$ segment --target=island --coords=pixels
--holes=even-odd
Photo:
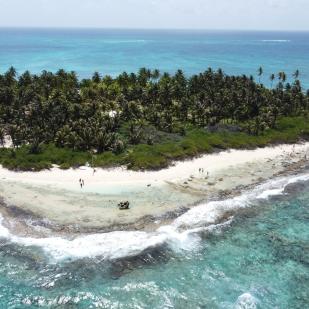
[[[14,218],[14,232],[22,235],[49,236],[51,229],[55,235],[130,230],[155,231],[158,227],[168,224],[195,206],[207,201],[230,198],[269,179],[305,169],[307,165],[309,129],[308,115],[309,107],[309,91],[305,92],[300,83],[298,69],[293,76],[293,82],[289,83],[284,72],[271,75],[269,88],[256,81],[253,76],[228,76],[222,70],[214,71],[210,69],[200,74],[188,77],[180,70],[173,75],[155,70],[142,69],[136,74],[123,73],[114,78],[95,73],[92,78],[79,81],[75,73],[59,70],[56,74],[45,71],[38,75],[27,72],[17,77],[16,70],[12,68],[0,77],[0,159],[1,169],[0,178],[1,214],[7,219],[6,226],[10,228],[10,218]],[[211,223],[219,223],[227,218],[225,211]],[[264,72],[261,67],[258,71],[259,78]]]

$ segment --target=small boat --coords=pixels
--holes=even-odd
[[[120,202],[118,205],[119,209],[122,210],[128,210],[130,205],[131,204],[127,201],[123,202]]]

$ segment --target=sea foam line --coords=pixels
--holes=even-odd
[[[291,40],[283,39],[266,39],[264,40],[260,40],[263,42],[267,42],[282,43],[286,43],[291,42]]]
[[[289,177],[269,181],[248,192],[233,198],[221,201],[212,201],[195,207],[176,219],[172,224],[160,227],[154,232],[132,231],[119,231],[81,236],[71,239],[56,237],[39,238],[23,237],[12,234],[3,224],[4,219],[0,214],[0,238],[3,238],[10,242],[29,247],[38,247],[42,249],[52,262],[67,260],[86,258],[99,257],[103,259],[110,260],[136,256],[150,249],[163,245],[167,245],[173,250],[192,250],[199,247],[201,233],[219,229],[231,223],[231,218],[221,222],[228,212],[234,212],[239,209],[252,206],[256,200],[263,199],[267,199],[273,195],[279,195],[284,193],[284,188],[289,184],[309,180],[309,174],[299,176]]]

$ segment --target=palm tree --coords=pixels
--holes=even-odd
[[[283,82],[283,85],[286,81],[286,76],[285,72],[279,72],[278,77],[279,75],[279,80]]]
[[[293,76],[295,79],[296,80],[299,78],[300,72],[298,69],[293,73]]]
[[[204,127],[210,125],[215,125],[221,122],[228,123],[244,124],[247,132],[259,134],[269,127],[274,128],[280,115],[302,115],[309,112],[309,96],[302,92],[298,69],[293,75],[295,79],[294,85],[285,84],[287,78],[285,72],[279,72],[279,89],[271,90],[261,86],[262,68],[258,69],[259,83],[255,82],[253,76],[227,76],[220,68],[217,72],[209,69],[205,72],[188,77],[180,70],[173,74],[165,73],[161,75],[158,70],[141,69],[138,74],[125,72],[114,78],[110,76],[101,77],[97,72],[90,78],[79,81],[75,73],[59,70],[56,74],[45,71],[38,75],[33,75],[27,71],[17,78],[15,69],[11,69],[0,76],[0,129],[0,145],[3,141],[4,130],[12,139],[15,147],[22,145],[32,146],[32,152],[38,152],[41,144],[54,143],[59,147],[68,147],[74,150],[93,151],[122,151],[126,146],[123,140],[136,144],[143,142],[152,144],[157,130],[178,134],[184,126]],[[271,89],[276,78],[273,73],[270,77]],[[116,117],[111,117],[112,111],[116,111]]]
[[[142,125],[137,121],[133,121],[130,123],[129,130],[129,140],[131,144],[136,144],[140,143],[142,136]]]
[[[3,147],[5,143],[5,132],[4,127],[0,127],[0,145]]]
[[[93,75],[92,80],[94,83],[99,83],[101,80],[100,74],[97,72],[96,71]]]
[[[15,68],[14,67],[10,67],[8,71],[4,74],[4,79],[6,83],[7,86],[11,86],[16,82],[15,79],[17,73]]]
[[[160,71],[157,69],[156,69],[152,71],[152,77],[155,81],[156,80],[160,77]]]
[[[282,79],[283,85],[286,81],[287,77],[285,73],[286,72],[282,72]]]
[[[271,88],[273,88],[273,83],[275,79],[275,74],[271,74],[270,76],[271,84]]]
[[[259,80],[259,84],[261,84],[261,77],[263,74],[263,68],[261,67],[259,67],[258,72]]]
[[[219,77],[222,78],[224,75],[224,73],[222,69],[220,67],[217,72],[218,72]]]
[[[114,136],[113,134],[109,133],[104,128],[95,134],[95,142],[97,150],[98,153],[102,153],[103,151],[108,150],[111,146],[113,142]]]

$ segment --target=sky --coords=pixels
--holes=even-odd
[[[84,27],[107,28],[142,28],[221,29],[260,30],[309,30],[309,0],[0,0],[0,27]]]

